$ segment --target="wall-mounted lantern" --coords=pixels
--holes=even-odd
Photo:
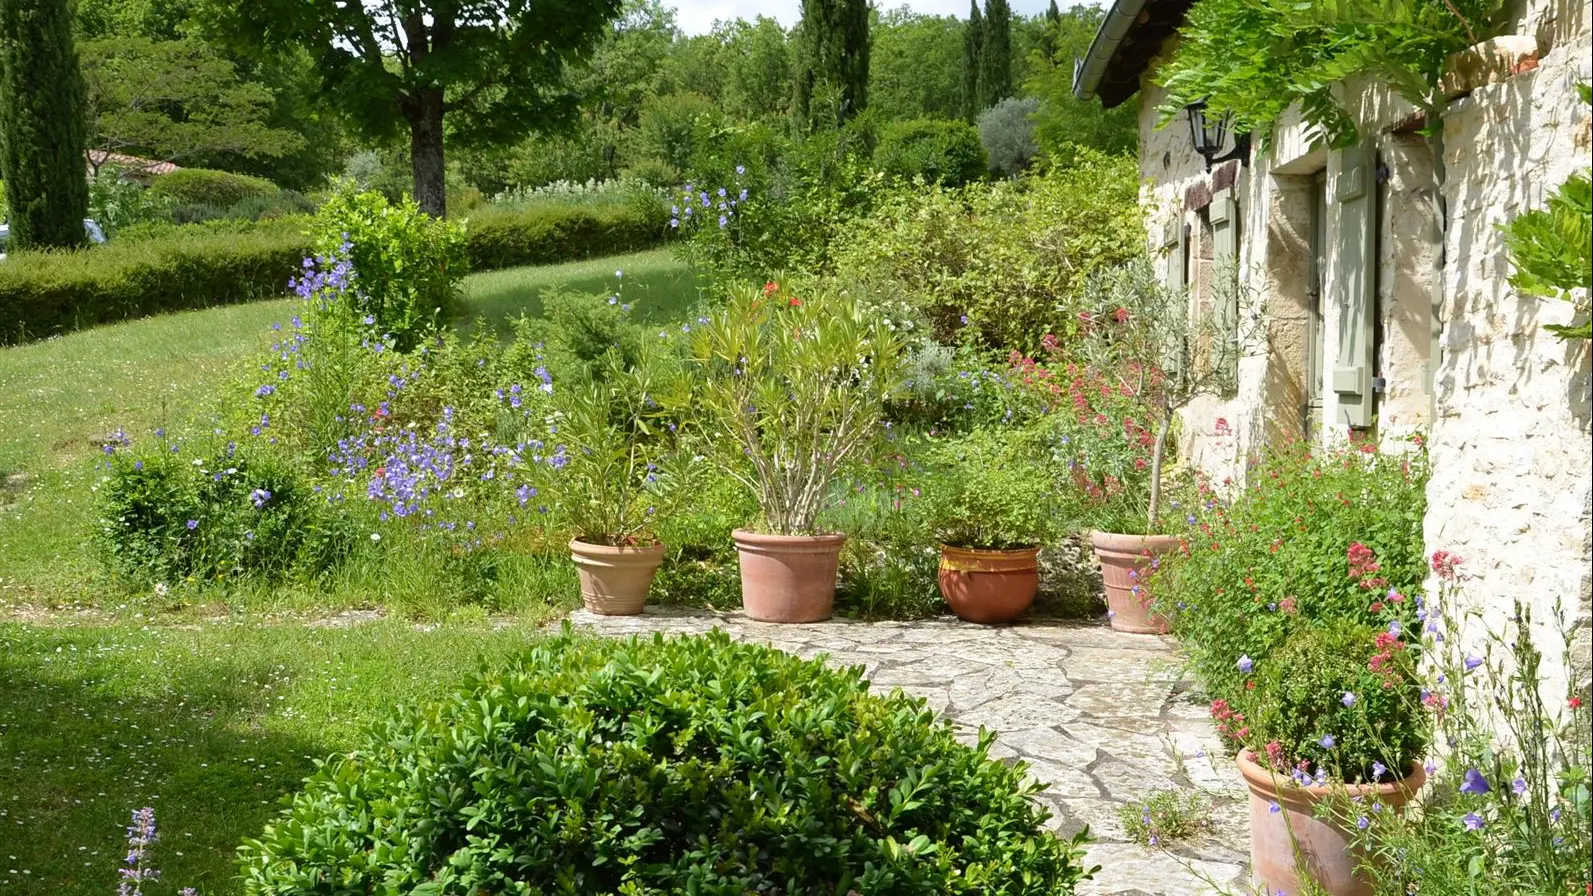
[[[1235,134],[1233,148],[1225,153],[1221,151],[1232,120],[1232,112],[1227,112],[1214,119],[1207,117],[1205,100],[1190,103],[1186,108],[1189,118],[1192,140],[1196,151],[1204,158],[1206,171],[1210,173],[1213,164],[1237,158],[1247,167],[1249,162],[1250,136],[1248,132]]]

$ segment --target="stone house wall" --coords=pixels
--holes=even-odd
[[[1537,40],[1537,67],[1480,87],[1452,102],[1444,116],[1442,142],[1447,231],[1439,226],[1433,144],[1416,132],[1415,109],[1383,89],[1345,84],[1376,167],[1375,306],[1373,369],[1378,378],[1374,426],[1352,428],[1393,451],[1410,444],[1411,435],[1426,435],[1433,467],[1425,525],[1427,552],[1445,549],[1465,558],[1466,597],[1497,630],[1519,600],[1529,607],[1553,676],[1588,681],[1590,601],[1593,597],[1593,438],[1588,345],[1561,343],[1541,325],[1569,321],[1569,304],[1515,294],[1508,285],[1509,264],[1497,226],[1542,202],[1569,174],[1589,166],[1589,115],[1574,86],[1593,77],[1593,32],[1586,4],[1572,0],[1531,0],[1518,10],[1514,32]],[[1231,183],[1239,208],[1239,274],[1268,334],[1241,362],[1238,394],[1198,400],[1181,415],[1178,454],[1218,479],[1242,486],[1248,458],[1287,438],[1339,441],[1351,436],[1353,415],[1328,381],[1348,323],[1335,299],[1347,270],[1340,248],[1341,183],[1350,155],[1313,147],[1298,118],[1285,116],[1266,151],[1253,150],[1249,166],[1228,162],[1207,174],[1182,115],[1161,126],[1154,61],[1140,87],[1140,163],[1151,250],[1160,274],[1170,283],[1190,283],[1195,314],[1209,295],[1211,263],[1201,236],[1213,194]],[[1568,622],[1580,626],[1579,641],[1567,650],[1556,634]],[[1312,228],[1324,231],[1320,277]],[[1312,375],[1313,348],[1322,367]]]

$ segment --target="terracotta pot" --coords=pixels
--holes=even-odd
[[[1301,894],[1303,877],[1313,880],[1330,896],[1372,896],[1373,886],[1354,872],[1364,854],[1352,846],[1350,833],[1331,819],[1318,819],[1314,807],[1336,791],[1369,802],[1375,797],[1390,810],[1400,812],[1425,782],[1425,771],[1416,764],[1404,778],[1392,783],[1344,785],[1337,787],[1299,786],[1286,776],[1277,776],[1254,761],[1254,751],[1242,751],[1236,760],[1250,790],[1251,853],[1252,877],[1257,894]],[[1280,811],[1271,811],[1275,803]]]
[[[801,536],[767,535],[739,529],[732,532],[738,553],[745,613],[752,619],[766,622],[797,623],[822,621],[832,616],[840,551],[846,539],[844,535]]]
[[[1038,589],[1037,548],[1006,551],[969,549],[942,545],[938,579],[940,592],[955,614],[964,620],[977,623],[1010,623],[1032,604]]]
[[[1149,597],[1138,581],[1155,556],[1178,548],[1179,541],[1177,537],[1157,535],[1132,535],[1092,532],[1092,544],[1101,566],[1111,628],[1122,632],[1148,634],[1166,634],[1169,629],[1166,617],[1151,610]]]
[[[591,612],[601,615],[635,615],[641,613],[653,578],[664,558],[665,548],[661,543],[646,547],[618,547],[587,543],[573,539],[570,544],[571,556],[577,566],[584,605]]]

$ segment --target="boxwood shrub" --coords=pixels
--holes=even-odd
[[[287,295],[287,285],[311,250],[306,218],[294,216],[259,222],[208,222],[204,225],[147,227],[135,238],[117,239],[106,245],[71,252],[15,253],[0,264],[0,345],[19,343],[103,323],[167,312]],[[480,210],[467,221],[467,247],[472,271],[534,264],[548,264],[639,250],[661,244],[665,230],[665,209],[634,203],[587,208],[558,204]]]
[[[568,627],[504,669],[484,671],[438,703],[399,710],[362,748],[324,763],[286,811],[240,849],[244,891],[250,894],[356,893],[499,894],[949,894],[1067,894],[1088,874],[1081,864],[1083,834],[1064,841],[1047,832],[1021,768],[989,759],[990,735],[967,747],[916,698],[871,696],[858,668],[837,671],[760,646],[734,643],[725,635],[621,642],[574,635]]]
[[[176,206],[193,205],[208,205],[226,208],[248,199],[275,197],[281,189],[269,180],[230,172],[197,168],[185,168],[154,178],[149,188],[151,195],[167,201]]]

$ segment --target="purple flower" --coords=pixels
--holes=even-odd
[[[1523,795],[1527,792],[1528,786],[1524,778],[1518,777],[1512,783],[1512,792],[1517,795]]]
[[[1359,830],[1366,830],[1369,826],[1370,822],[1368,817],[1364,816],[1360,816],[1357,820],[1356,825]]]
[[[189,530],[195,530],[199,525],[199,521],[196,519],[189,519],[186,523],[186,528]]]
[[[1353,707],[1357,700],[1356,696],[1353,692],[1345,691],[1341,699],[1342,704],[1346,707]]]
[[[1372,768],[1373,781],[1381,780],[1387,771],[1387,767],[1380,762],[1374,761]]]
[[[1466,814],[1463,818],[1463,823],[1466,831],[1478,831],[1484,826],[1483,819],[1474,812]]]
[[[1281,806],[1275,801],[1269,802],[1269,814],[1277,814],[1281,812]]]
[[[1330,734],[1325,734],[1319,741],[1320,746],[1326,749],[1330,749],[1334,747],[1336,743],[1335,738]]]
[[[263,398],[271,395],[276,391],[276,387],[271,384],[263,384],[256,389],[255,396]]]
[[[1247,655],[1242,655],[1237,661],[1236,666],[1241,673],[1250,674],[1253,670],[1254,664],[1252,659]]]
[[[1401,634],[1402,628],[1398,620],[1390,620],[1387,630],[1389,634],[1397,637]]]
[[[271,499],[272,495],[270,491],[260,488],[256,488],[250,492],[250,500],[257,509],[262,508]]]
[[[745,167],[738,164],[735,169],[735,173],[738,175],[742,175],[745,174]]]
[[[1492,790],[1490,784],[1478,769],[1472,768],[1465,771],[1463,784],[1459,788],[1460,792],[1479,795],[1488,793]]]
[[[1483,664],[1483,659],[1468,654],[1464,661],[1464,667],[1467,672],[1471,671]]]

